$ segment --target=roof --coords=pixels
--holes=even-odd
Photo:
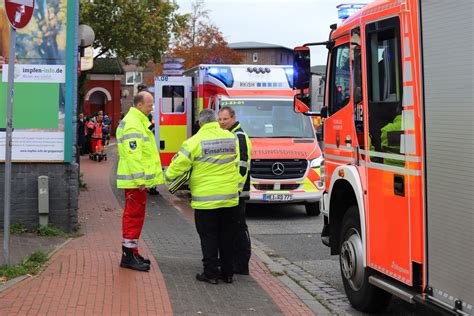
[[[293,50],[292,49],[279,45],[257,42],[237,42],[235,43],[231,43],[227,46],[232,49],[236,50],[243,49],[273,49],[280,48],[289,50]]]
[[[117,58],[96,58],[98,59],[94,59],[94,63],[93,67],[89,72],[89,73],[94,74],[123,74],[124,72],[122,67],[120,63]]]

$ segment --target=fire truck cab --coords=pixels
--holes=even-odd
[[[183,77],[157,77],[155,83],[156,104],[155,109],[155,117],[159,117],[159,128],[154,128],[160,143],[162,164],[168,166],[172,157],[179,149],[183,140],[195,133],[198,129],[197,118],[200,111],[206,107],[217,111],[224,106],[230,106],[235,110],[237,119],[245,132],[249,135],[252,145],[252,152],[250,173],[251,181],[251,189],[248,203],[295,203],[304,204],[308,215],[315,216],[320,214],[319,201],[322,193],[319,172],[320,162],[322,158],[312,120],[293,111],[293,68],[289,66],[263,65],[208,65],[202,64],[186,71]]]
[[[322,234],[323,243],[330,247],[332,254],[338,254],[345,291],[352,305],[359,310],[369,312],[379,311],[387,305],[392,294],[412,303],[424,304],[436,310],[461,315],[474,315],[474,170],[473,166],[474,140],[474,48],[474,2],[469,0],[451,1],[407,0],[379,0],[367,5],[338,26],[333,25],[328,42],[311,43],[295,48],[295,86],[303,91],[307,86],[309,47],[314,44],[326,45],[329,50],[324,108],[321,112],[324,126],[322,181],[325,185],[321,206],[325,224]],[[307,95],[298,93],[295,97],[295,111],[306,112],[305,103]]]

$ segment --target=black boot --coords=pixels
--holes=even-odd
[[[150,267],[150,265],[143,262],[134,254],[131,248],[128,248],[124,246],[122,246],[122,257],[120,265],[121,267],[139,271],[149,271]]]
[[[136,255],[136,256],[139,260],[140,261],[143,263],[150,265],[151,265],[151,261],[147,258],[145,258],[139,254]]]

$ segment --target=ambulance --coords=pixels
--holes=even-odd
[[[293,66],[261,65],[218,65],[202,64],[186,71],[182,77],[161,76],[155,78],[155,107],[154,111],[155,121],[155,132],[163,167],[168,166],[173,156],[179,149],[183,141],[194,134],[199,129],[197,117],[202,109],[209,108],[217,111],[224,106],[230,106],[235,110],[237,118],[243,129],[250,137],[252,144],[252,152],[250,173],[251,187],[249,203],[293,203],[304,204],[307,216],[316,216],[320,214],[319,202],[322,193],[319,173],[322,157],[311,118],[293,112]]]
[[[304,90],[308,87],[309,47],[313,45],[325,45],[329,50],[326,80],[325,105],[320,114],[324,122],[324,161],[321,167],[321,177],[325,187],[321,204],[324,225],[322,240],[340,260],[340,268],[345,291],[351,304],[359,310],[367,312],[379,311],[386,307],[393,295],[412,303],[430,307],[437,312],[458,315],[474,315],[474,80],[474,2],[470,0],[448,1],[420,0],[381,0],[370,3],[339,25],[333,25],[328,42],[309,43],[295,49],[295,88]],[[295,96],[295,111],[306,112],[307,95],[300,93]]]

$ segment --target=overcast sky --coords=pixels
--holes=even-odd
[[[290,48],[310,42],[317,42],[327,40],[330,31],[329,25],[338,22],[336,5],[343,3],[351,3],[347,0],[336,1],[332,0],[205,0],[204,5],[210,11],[209,15],[212,22],[219,27],[228,43],[253,41],[280,45]],[[326,64],[326,49],[312,49],[312,65]],[[179,13],[190,13],[192,0],[175,0],[180,7]],[[360,1],[352,1],[352,3],[368,3],[372,0],[362,0]]]

